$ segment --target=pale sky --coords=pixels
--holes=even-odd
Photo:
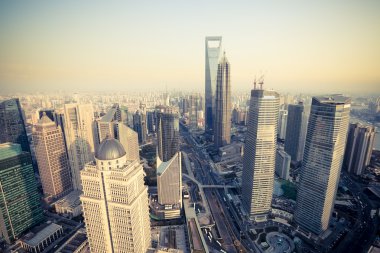
[[[183,0],[163,1],[10,1],[0,1],[0,92],[17,91],[47,91],[58,90],[89,91],[107,90],[114,91],[159,90],[170,89],[204,92],[205,36],[223,36],[222,44],[231,65],[231,84],[233,90],[250,90],[255,74],[265,73],[265,87],[285,92],[380,93],[380,0],[304,1],[287,0],[283,1],[188,1]]]

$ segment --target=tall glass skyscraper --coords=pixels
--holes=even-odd
[[[214,129],[214,142],[216,149],[230,143],[231,137],[231,95],[230,72],[231,70],[230,65],[224,53],[224,55],[218,64],[217,83],[215,101],[216,112],[214,122],[215,120]]]
[[[247,127],[247,131],[245,148],[243,160],[242,191],[242,199],[243,205],[249,214],[250,218],[257,220],[265,219],[271,208],[274,180],[275,164],[277,140],[277,129],[279,106],[279,94],[273,91],[268,91],[260,89],[252,89],[249,111],[249,121]]]
[[[146,121],[146,116],[145,105],[141,104],[140,105],[140,109],[136,111],[136,112],[133,116],[133,128],[138,134],[139,143],[143,145],[146,141],[147,130]]]
[[[161,205],[166,207],[164,218],[178,218],[180,215],[180,211],[182,207],[182,175],[181,154],[179,150],[179,112],[176,108],[170,107],[164,107],[158,114],[158,129],[157,133],[158,137],[157,160],[157,180],[158,202]]]
[[[361,175],[366,167],[370,164],[371,157],[374,143],[375,135],[375,130],[374,126],[367,125],[363,125],[359,123],[353,123],[355,124],[350,124],[349,129],[345,154],[344,160],[344,164],[348,172],[353,173],[357,175]]]
[[[297,204],[294,216],[295,221],[301,228],[318,235],[328,228],[331,215],[338,186],[340,173],[342,165],[349,121],[350,105],[351,99],[340,95],[325,96],[313,97],[310,114],[303,161],[297,198]]]
[[[158,156],[161,161],[166,162],[170,160],[179,150],[179,113],[177,109],[172,107],[164,107],[158,114],[158,129],[157,133],[158,143]]]
[[[306,133],[307,123],[307,116],[305,112],[303,103],[301,102],[296,105],[288,105],[288,117],[286,129],[286,133],[285,144],[284,148],[286,153],[290,155],[292,160],[293,164],[295,164],[301,161],[303,156],[304,146]]]
[[[220,57],[221,51],[222,37],[218,36],[214,37],[206,37],[205,42],[205,130],[208,131],[213,128],[213,118],[215,114],[215,98],[217,77],[218,65]]]
[[[42,209],[40,205],[40,195],[38,191],[30,154],[21,150],[20,144],[4,143],[0,145],[0,187],[0,237],[4,238],[6,242],[10,243],[19,238],[23,232],[43,221],[43,216]]]
[[[27,135],[22,111],[20,103],[18,97],[13,99],[6,100],[0,102],[0,143],[10,142],[12,143],[16,143],[20,144],[23,151],[30,152],[30,149]]]

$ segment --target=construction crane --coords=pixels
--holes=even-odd
[[[260,86],[260,90],[264,89],[263,88],[264,80],[264,75],[265,74],[261,75],[258,81],[258,83]]]

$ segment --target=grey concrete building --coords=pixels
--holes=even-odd
[[[347,171],[356,175],[361,175],[366,167],[369,165],[372,153],[374,143],[375,135],[375,128],[372,126],[366,126],[359,123],[350,124],[344,159],[344,166],[346,167]]]
[[[303,156],[304,147],[307,128],[307,123],[308,115],[306,114],[304,106],[302,102],[298,104],[294,105],[295,104],[288,105],[288,117],[286,131],[285,143],[284,148],[285,152],[291,156],[291,161],[295,164],[301,161]]]

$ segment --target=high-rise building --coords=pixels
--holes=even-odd
[[[217,80],[216,92],[215,101],[215,121],[213,129],[214,129],[214,144],[217,149],[225,145],[230,143],[231,137],[231,95],[230,72],[230,65],[224,53],[224,54],[218,65]]]
[[[133,126],[134,130],[138,133],[138,139],[140,144],[144,144],[146,141],[147,128],[146,123],[146,116],[144,111],[140,109],[141,110],[137,110],[135,114],[133,116]]]
[[[271,206],[274,181],[275,164],[277,140],[277,129],[279,105],[279,94],[273,91],[263,90],[261,86],[259,90],[255,88],[251,92],[251,97],[249,111],[249,119],[247,129],[246,141],[243,160],[242,189],[242,197],[243,205],[248,212],[251,219],[259,220],[266,217],[266,214],[271,211]]]
[[[291,158],[284,150],[279,148],[276,153],[276,160],[275,171],[278,177],[282,179],[287,180],[289,179],[289,174]]]
[[[131,117],[127,107],[123,106],[120,107],[120,112],[121,122],[122,122],[127,125],[130,126],[131,126],[130,122],[132,121],[132,117]]]
[[[46,115],[43,115],[37,124],[35,125],[33,133],[33,142],[40,176],[44,193],[46,197],[57,198],[64,196],[72,190],[72,182],[68,160],[63,135],[61,128]]]
[[[182,98],[181,103],[181,113],[184,114],[188,113],[189,112],[189,108],[190,104],[189,98]]]
[[[114,104],[101,119],[97,120],[97,129],[98,139],[99,143],[103,140],[108,136],[114,138],[115,138],[115,131],[114,127],[115,127],[114,123],[117,122],[121,122],[122,120],[122,114],[120,108],[118,104]]]
[[[178,110],[172,107],[167,107],[162,109],[158,114],[158,129],[157,133],[158,137],[157,158],[157,179],[158,201],[159,204],[166,207],[166,214],[164,214],[164,219],[178,218],[180,215],[180,211],[182,207],[182,173],[181,154],[179,151],[179,114]]]
[[[20,144],[23,151],[30,152],[30,148],[26,131],[25,126],[23,114],[20,103],[18,98],[14,98],[16,99],[11,99],[0,102],[0,143],[10,142],[12,143],[16,143]]]
[[[344,165],[349,173],[353,173],[357,175],[361,175],[364,169],[369,165],[372,153],[374,143],[375,135],[375,128],[372,126],[366,126],[359,123],[351,124],[350,123],[347,142],[345,152],[344,161]]]
[[[171,159],[166,162],[160,162],[157,168],[157,180],[158,202],[161,206],[164,206],[164,210],[161,218],[166,219],[172,219],[179,218],[182,206],[182,179],[181,152],[177,152]]]
[[[95,131],[95,124],[92,104],[64,104],[64,122],[65,124],[64,131],[66,139],[67,149],[74,189],[77,190],[81,190],[80,173],[86,163],[93,160],[95,148],[95,139],[94,135]]]
[[[146,114],[147,129],[149,134],[154,134],[155,132],[155,112],[153,111],[147,111]]]
[[[277,137],[282,140],[286,139],[285,138],[287,122],[288,115],[288,111],[286,110],[280,110],[279,113],[278,124],[278,128]]]
[[[193,129],[197,129],[200,117],[199,118],[200,104],[200,98],[199,94],[193,94],[189,96],[190,97],[186,100],[188,103],[189,122],[190,127]]]
[[[158,129],[157,133],[158,141],[158,157],[161,161],[166,162],[170,160],[179,150],[179,113],[177,109],[173,107],[167,107],[163,108],[158,113]]]
[[[81,175],[83,187],[83,193],[81,197],[86,228],[90,249],[92,253],[103,252],[108,252],[112,253],[123,252],[131,252],[145,253],[151,244],[151,239],[149,213],[147,188],[144,184],[144,172],[142,166],[138,160],[127,160],[125,149],[117,139],[106,138],[99,146],[95,156],[95,161],[86,164],[85,169],[81,171]]]
[[[123,121],[123,117],[119,116],[124,114],[118,112],[123,112],[119,108],[118,104],[115,104],[98,122],[97,120],[99,138],[100,142],[107,138],[114,138],[120,141],[126,151],[126,155],[128,160],[139,160],[139,151],[138,134],[129,127],[128,126],[126,121]]]
[[[230,117],[232,117],[232,121],[234,124],[238,124],[240,123],[239,118],[239,109],[235,107],[232,112],[232,116]]]
[[[98,138],[97,140],[99,143],[105,139],[105,138],[110,137],[114,138],[115,136],[114,129],[113,118],[109,118],[110,115],[107,113],[101,118],[96,121],[97,126],[97,130]]]
[[[0,229],[1,237],[3,237],[7,243],[11,243],[22,235],[23,232],[43,221],[43,213],[40,204],[40,196],[38,191],[30,154],[27,152],[22,151],[20,144],[4,143],[0,145]]]
[[[124,123],[120,122],[114,124],[116,124],[116,139],[118,139],[125,149],[126,153],[127,160],[140,160],[139,154],[139,150],[138,135],[134,130],[129,127]]]
[[[305,113],[304,106],[302,102],[298,103],[300,104],[294,105],[295,104],[288,105],[288,118],[287,122],[285,143],[284,148],[286,153],[290,155],[293,163],[296,164],[302,160],[305,142],[308,115]]]
[[[376,113],[380,112],[380,97],[379,97],[375,99],[377,100],[376,101],[374,100],[369,102],[368,108],[370,112],[375,114]]]
[[[313,97],[309,119],[303,160],[297,196],[297,203],[294,218],[297,224],[303,229],[318,235],[328,228],[338,186],[340,173],[343,161],[344,152],[348,128],[350,107],[351,100],[341,95],[325,96]]]
[[[217,77],[218,67],[221,51],[222,37],[218,36],[214,37],[206,37],[205,42],[205,128],[207,132],[213,128],[213,119],[215,112],[215,98]]]

